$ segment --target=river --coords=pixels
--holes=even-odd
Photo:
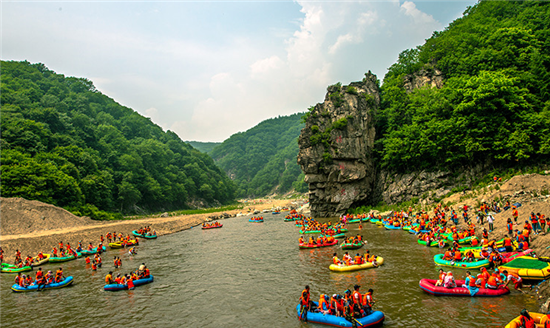
[[[103,255],[104,267],[93,273],[82,259],[61,264],[66,275],[72,275],[75,280],[73,286],[61,289],[18,294],[11,291],[14,275],[2,274],[0,278],[0,325],[5,326],[70,327],[95,327],[114,326],[137,327],[144,325],[155,327],[247,327],[262,326],[285,327],[323,327],[319,325],[302,323],[297,318],[295,307],[304,285],[310,284],[312,299],[317,300],[320,293],[341,293],[357,283],[363,292],[370,288],[374,289],[375,309],[386,313],[385,326],[406,327],[502,327],[523,309],[537,310],[536,300],[515,291],[506,296],[497,298],[437,297],[426,294],[417,285],[421,278],[436,278],[438,269],[433,262],[433,256],[440,250],[418,245],[414,236],[404,231],[389,231],[369,223],[364,224],[363,230],[358,230],[358,224],[350,224],[350,234],[362,233],[372,254],[382,256],[386,262],[381,268],[345,273],[335,273],[328,270],[333,252],[337,252],[340,258],[343,251],[337,246],[312,250],[299,250],[297,243],[299,233],[293,222],[283,222],[283,215],[266,214],[264,223],[249,223],[247,218],[234,218],[221,221],[225,226],[221,229],[202,230],[198,227],[156,239],[142,241],[135,256],[129,256],[125,250],[110,250]],[[123,267],[114,271],[126,273],[145,263],[155,278],[154,282],[131,291],[107,292],[103,291],[104,277],[112,268],[113,256],[122,256]],[[60,265],[46,264],[42,270],[54,270]],[[464,272],[456,268],[455,276],[462,277]]]

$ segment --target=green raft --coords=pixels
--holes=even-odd
[[[429,246],[432,247],[439,247],[439,241],[437,240],[432,240]],[[426,241],[419,239],[417,240],[418,244],[426,246]],[[444,241],[444,246],[448,245],[446,241]]]
[[[453,267],[467,269],[479,269],[483,267],[487,267],[489,266],[489,262],[487,259],[479,260],[471,262],[457,262],[453,261],[443,260],[443,254],[438,254],[434,256],[434,261],[437,265],[442,266]]]
[[[50,257],[49,262],[52,263],[64,262],[74,260],[77,258],[82,256],[81,253],[77,252],[77,256],[71,255],[72,256],[58,257]]]
[[[1,265],[1,272],[4,273],[16,273],[21,272],[32,271],[33,270],[31,266],[26,266],[19,268],[16,266],[11,264],[3,263]]]
[[[364,244],[362,241],[361,242],[355,243],[342,243],[341,245],[342,249],[348,250],[357,249],[361,248]]]

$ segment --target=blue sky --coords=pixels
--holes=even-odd
[[[234,133],[247,130],[267,118],[301,112],[323,100],[328,85],[338,82],[345,84],[361,79],[369,69],[382,80],[387,68],[394,63],[401,51],[421,44],[437,30],[441,30],[477,1],[389,1],[228,1],[110,2],[100,1],[78,2],[25,1],[2,2],[2,59],[40,62],[58,73],[90,79],[102,93],[150,118],[164,129],[176,132],[183,140],[222,141]]]

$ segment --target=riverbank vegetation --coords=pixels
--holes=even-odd
[[[301,121],[302,112],[288,116],[283,116],[266,120],[246,131],[234,134],[220,145],[215,147],[210,153],[217,165],[225,171],[237,185],[237,197],[253,197],[264,196],[272,193],[283,194],[293,189],[299,192],[307,192],[307,186],[304,182],[304,176],[297,163],[298,146],[297,139],[304,125]]]
[[[86,215],[96,219],[121,218],[122,214],[145,213],[190,208],[191,203],[203,203],[207,205],[219,205],[234,201],[235,185],[215,164],[209,156],[196,150],[170,131],[164,132],[160,127],[131,109],[123,106],[96,90],[92,82],[83,78],[66,77],[49,70],[44,64],[31,64],[27,62],[1,62],[1,123],[2,127],[1,146],[1,192],[3,197],[21,197],[32,200],[38,200],[65,208],[79,215]]]
[[[382,87],[382,106],[377,115],[377,149],[382,168],[399,172],[442,169],[449,170],[483,164],[504,167],[515,167],[550,162],[550,3],[542,1],[481,1],[474,6],[468,8],[463,17],[456,20],[441,32],[434,32],[424,45],[402,52],[397,62],[389,68]],[[443,85],[438,88],[430,85],[415,89],[406,83],[412,78],[427,78],[434,82],[440,77]]]

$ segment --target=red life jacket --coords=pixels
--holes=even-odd
[[[526,317],[522,316],[520,317],[520,321],[523,327],[528,328],[536,328],[535,322],[533,318],[527,319]]]

